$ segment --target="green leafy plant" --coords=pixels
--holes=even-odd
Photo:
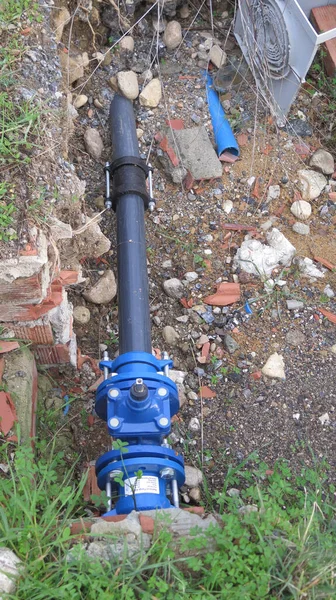
[[[13,240],[18,238],[16,232],[11,232],[7,231],[14,226],[15,222],[14,216],[17,210],[12,200],[6,202],[5,198],[6,198],[8,191],[7,183],[0,183],[0,241],[8,241]]]

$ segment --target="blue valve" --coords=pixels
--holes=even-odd
[[[145,510],[163,508],[170,508],[178,506],[178,489],[185,481],[183,458],[171,449],[166,439],[171,429],[171,418],[179,409],[178,391],[176,385],[167,375],[173,364],[169,359],[158,360],[151,354],[144,352],[129,352],[112,361],[105,356],[99,367],[104,371],[105,379],[97,389],[95,410],[98,416],[107,422],[108,432],[113,438],[121,441],[119,447],[108,452],[96,461],[96,472],[99,488],[106,491],[110,501],[110,509],[106,515],[126,514],[134,510]]]

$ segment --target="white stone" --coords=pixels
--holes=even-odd
[[[179,337],[179,335],[174,328],[168,325],[164,327],[162,331],[163,337],[166,343],[170,346],[174,346],[178,343]]]
[[[323,413],[319,418],[319,420],[323,426],[324,425],[327,424],[327,426],[330,422],[329,414],[327,413]]]
[[[278,185],[270,185],[267,192],[267,202],[270,202],[279,198],[280,196],[280,186]]]
[[[295,233],[302,235],[309,235],[310,233],[310,229],[309,225],[300,222],[296,222],[293,226],[293,228],[292,228]]]
[[[119,45],[120,50],[130,52],[128,53],[133,53],[134,49],[134,40],[132,36],[125,36],[120,40]]]
[[[198,273],[194,272],[187,272],[186,274],[185,272],[184,279],[188,282],[192,282],[198,279],[199,276]]]
[[[89,128],[85,132],[84,137],[84,141],[86,149],[90,156],[96,160],[100,159],[103,149],[103,142],[99,133],[97,129]]]
[[[200,422],[198,418],[194,417],[192,417],[189,422],[189,429],[193,431],[199,431],[201,426],[200,427]]]
[[[336,344],[334,345],[330,348],[332,353],[336,355]]]
[[[310,166],[327,175],[331,175],[334,173],[335,167],[334,159],[331,153],[321,148],[316,150],[312,156],[309,163]]]
[[[22,565],[21,560],[17,557],[13,551],[5,547],[0,547],[0,593],[7,594],[12,594],[15,592],[16,588],[15,578],[19,576],[20,572],[20,565]]]
[[[233,202],[230,200],[225,200],[223,203],[222,208],[223,206],[223,211],[227,214],[228,214],[232,211],[233,207]]]
[[[185,294],[185,289],[181,281],[176,278],[174,278],[164,281],[163,286],[163,288],[167,296],[171,298],[177,299],[181,299]]]
[[[210,60],[218,69],[226,64],[227,56],[225,52],[216,44],[211,47],[209,55]]]
[[[87,103],[88,99],[88,97],[84,94],[79,94],[75,99],[73,103],[73,106],[77,109],[82,107]]]
[[[169,371],[169,375],[168,375],[171,380],[177,384],[183,384],[184,380],[187,375],[187,372],[179,370],[174,369],[170,369]]]
[[[117,79],[119,88],[121,93],[128,99],[133,100],[137,98],[139,94],[139,88],[137,74],[133,71],[120,71],[117,75]]]
[[[326,294],[328,298],[332,298],[335,297],[335,293],[329,284],[327,284],[323,291],[325,295]]]
[[[263,368],[262,369],[262,373],[266,376],[271,378],[284,379],[286,378],[285,373],[283,356],[277,353],[273,353],[267,360]]]
[[[158,106],[162,96],[162,92],[161,83],[158,78],[154,78],[145,86],[141,92],[139,97],[140,105],[150,108],[154,108]]]
[[[300,418],[300,413],[293,413],[293,419],[298,421]]]
[[[84,306],[76,306],[73,311],[73,316],[75,321],[81,324],[87,324],[90,320],[90,312],[88,308]]]
[[[163,37],[163,41],[166,46],[168,50],[173,50],[177,48],[181,44],[182,40],[182,31],[181,26],[179,22],[173,20],[168,23],[165,29]]]
[[[321,193],[327,184],[327,179],[322,174],[312,170],[305,169],[298,171],[298,174],[302,196],[304,200],[311,201],[319,197]]]
[[[320,278],[324,277],[324,272],[320,270],[310,258],[306,257],[305,258],[301,257],[296,257],[295,262],[299,267],[300,270],[303,275],[313,278]]]
[[[138,128],[136,129],[137,139],[141,139],[144,133],[144,130],[140,128]]]
[[[83,296],[86,300],[95,304],[108,304],[116,295],[117,291],[117,287],[115,277],[113,271],[109,269],[104,274],[98,281],[94,286],[87,291],[83,292]]]
[[[200,469],[197,468],[192,466],[186,465],[185,466],[185,485],[190,488],[194,488],[197,487],[202,484],[203,479],[203,475]]]
[[[310,203],[304,200],[298,200],[293,202],[291,206],[291,211],[294,215],[297,218],[301,220],[305,220],[309,218],[311,214],[312,210],[311,205]]]

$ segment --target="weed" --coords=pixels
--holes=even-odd
[[[109,346],[110,345],[116,345],[120,342],[119,341],[118,335],[117,335],[112,331],[110,332],[109,333],[109,338],[105,340],[104,341],[105,344]]]
[[[203,258],[203,257],[198,254],[195,254],[193,258],[195,266],[197,266],[196,265],[201,267],[204,268],[206,267],[206,264]]]
[[[17,239],[17,235],[15,231],[10,231],[15,222],[14,215],[16,211],[16,207],[12,201],[6,202],[5,198],[6,198],[8,192],[8,188],[6,183],[2,182],[0,185],[0,241],[8,241],[12,240]]]
[[[321,294],[320,298],[320,302],[324,304],[325,304],[330,302],[330,298],[325,294]]]
[[[216,385],[218,383],[219,377],[220,376],[212,375],[211,378],[211,383],[212,385]]]

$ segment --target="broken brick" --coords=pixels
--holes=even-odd
[[[333,313],[325,309],[321,308],[317,309],[331,322],[335,324],[336,324],[336,314]]]
[[[190,190],[194,185],[195,181],[189,170],[188,170],[187,174],[183,182],[183,185],[186,190]]]
[[[335,265],[326,259],[323,258],[318,256],[314,256],[314,260],[317,262],[318,262],[327,268],[332,271],[336,269],[336,265]]]
[[[177,167],[179,164],[179,160],[175,153],[173,149],[169,145],[166,152],[170,160],[174,167]]]
[[[208,296],[204,299],[204,303],[211,305],[220,306],[226,306],[232,304],[236,302],[240,299],[240,283],[231,283],[225,282],[221,283],[217,286],[217,290],[215,294]]]
[[[20,347],[18,342],[16,341],[10,341],[0,340],[0,354],[6,353],[19,348]]]
[[[141,514],[140,513],[139,518],[140,524],[143,532],[152,535],[154,532],[155,526],[155,522],[153,518],[147,515]]]
[[[17,422],[17,417],[14,403],[12,401],[10,394],[4,391],[0,391],[0,431],[6,436],[12,428],[15,422]]]
[[[175,130],[179,130],[184,129],[184,123],[182,119],[168,119],[167,118],[166,123],[171,129]]]
[[[216,392],[212,390],[207,386],[201,386],[199,392],[202,398],[204,399],[208,399],[215,398],[217,394],[216,393]]]

